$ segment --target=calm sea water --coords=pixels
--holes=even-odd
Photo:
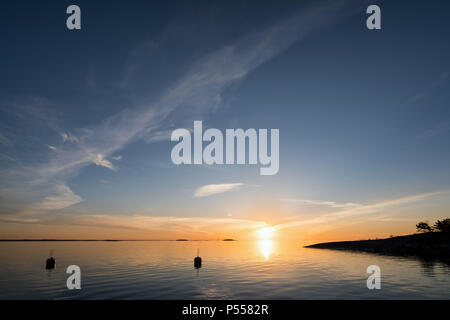
[[[442,263],[424,262],[416,259],[391,257],[360,253],[302,248],[301,244],[265,240],[255,241],[222,242],[218,241],[204,242],[11,242],[0,242],[0,299],[243,299],[450,299],[450,266]],[[366,286],[366,267],[374,264],[380,266],[382,274],[381,290],[368,290]],[[81,267],[81,290],[67,290],[66,281],[69,275],[65,273],[67,266],[74,264]],[[56,270],[48,271],[44,268],[50,249],[54,250],[57,263]],[[204,264],[201,269],[195,270],[192,262],[198,247]]]

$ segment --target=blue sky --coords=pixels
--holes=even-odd
[[[0,112],[0,231],[6,237],[107,237],[172,238],[176,236],[210,238],[217,234],[239,236],[265,226],[308,237],[382,235],[391,232],[412,232],[417,220],[442,218],[448,215],[450,182],[450,111],[449,107],[450,61],[449,29],[446,14],[450,6],[442,0],[429,3],[405,1],[377,2],[382,11],[382,30],[370,31],[365,26],[367,1],[283,1],[277,2],[225,1],[114,1],[108,2],[76,1],[82,12],[82,30],[70,32],[65,26],[67,1],[4,1],[0,6],[1,35]],[[174,166],[170,159],[172,129],[181,128],[192,129],[194,120],[201,120],[206,128],[280,128],[280,170],[276,176],[259,176],[259,166]],[[196,191],[205,186],[217,190],[217,194],[195,198]]]

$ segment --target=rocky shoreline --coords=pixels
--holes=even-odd
[[[450,261],[450,233],[438,232],[427,233],[393,237],[384,239],[349,241],[320,243],[312,245],[306,246],[304,248],[343,250],[347,250],[380,254],[403,256],[415,256],[430,259],[435,259],[439,260]]]

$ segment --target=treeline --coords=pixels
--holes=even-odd
[[[436,221],[433,226],[430,226],[428,222],[419,222],[416,226],[417,232],[421,233],[434,232],[450,232],[450,218],[446,218],[446,219]]]

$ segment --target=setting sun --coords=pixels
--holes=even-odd
[[[259,230],[258,231],[258,236],[263,239],[269,239],[273,236],[274,232],[274,229],[271,227],[265,227],[267,228],[263,228]]]

